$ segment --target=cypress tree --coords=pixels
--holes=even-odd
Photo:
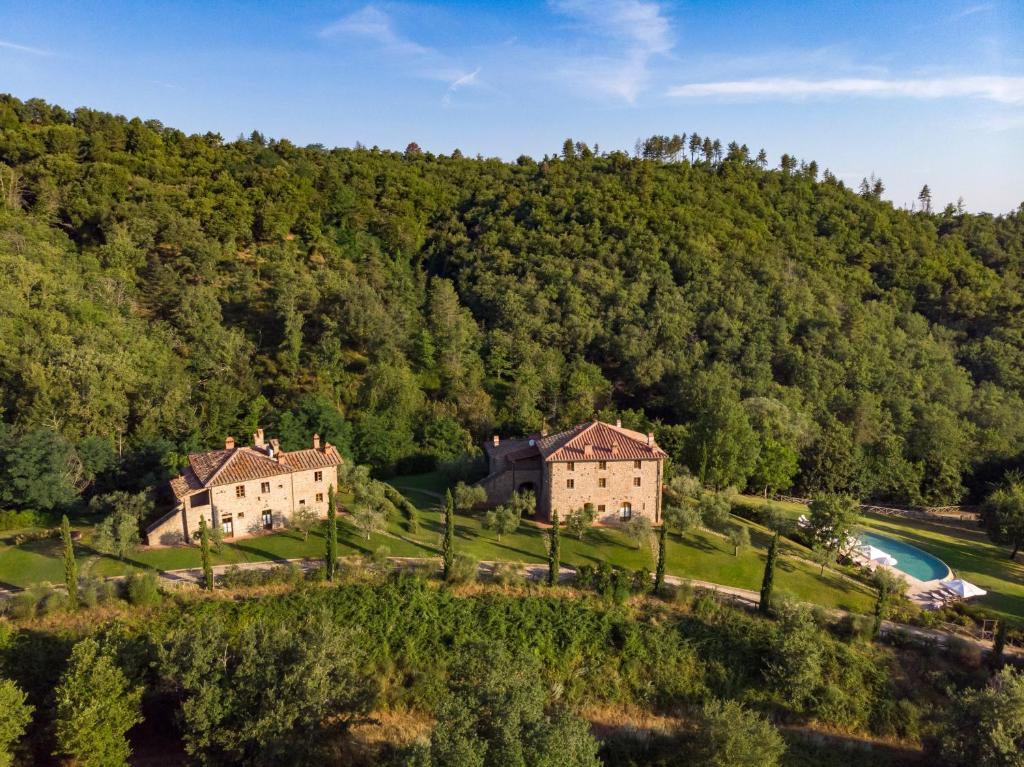
[[[664,587],[667,553],[667,526],[663,519],[659,532],[658,540],[659,544],[658,557],[655,576],[655,594],[662,594]]]
[[[77,565],[75,558],[72,537],[68,517],[63,515],[61,525],[61,536],[63,543],[63,555],[65,582],[72,610],[78,607],[78,600]]]
[[[446,492],[444,513],[445,515],[445,526],[444,535],[442,543],[442,556],[443,574],[446,580],[449,576],[454,558],[454,503],[452,494],[450,489]]]
[[[337,515],[335,494],[333,484],[328,490],[328,512],[325,551],[325,573],[327,580],[333,581],[336,575],[337,561]]]
[[[778,531],[776,531],[769,546],[760,594],[759,610],[763,613],[767,614],[770,610],[771,597],[773,588],[779,537]]]
[[[1001,619],[998,624],[991,654],[989,660],[989,666],[994,671],[1000,670],[1004,664],[1004,656],[1007,626],[1006,621]]]
[[[548,583],[549,586],[556,586],[558,583],[560,568],[560,536],[558,512],[557,510],[552,513],[549,546],[549,553],[548,562],[549,566]]]
[[[199,527],[200,546],[203,574],[203,585],[205,590],[212,591],[214,587],[214,575],[211,561],[209,529],[204,516],[200,516]]]

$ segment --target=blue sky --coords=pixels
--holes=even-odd
[[[850,184],[873,172],[883,179],[895,204],[909,204],[927,182],[938,205],[963,197],[968,209],[1005,212],[1024,202],[1024,4],[1018,0],[927,2],[655,2],[651,0],[550,0],[546,2],[231,2],[66,2],[0,0],[0,92],[162,120],[185,131],[217,131],[229,139],[257,128],[266,135],[331,146],[372,145],[401,149],[412,140],[428,150],[504,157],[555,153],[568,136],[607,148],[631,149],[637,137],[658,133],[693,132],[765,148],[774,162],[784,151],[827,167]]]

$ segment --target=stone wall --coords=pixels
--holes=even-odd
[[[545,518],[550,518],[550,512],[556,509],[563,520],[568,513],[589,503],[593,504],[599,522],[616,523],[620,521],[619,511],[626,502],[631,503],[633,516],[646,516],[652,524],[660,524],[662,471],[662,460],[641,460],[637,469],[633,460],[608,460],[602,470],[600,462],[596,461],[556,462],[548,463],[550,475],[549,486],[542,508]],[[641,481],[639,487],[634,484],[636,477]],[[568,480],[572,480],[573,487],[568,487]],[[600,487],[602,478],[606,486]]]
[[[506,503],[521,486],[530,482],[539,498],[542,481],[542,470],[538,468],[529,469],[506,467],[503,471],[490,475],[478,483],[487,493],[487,506],[494,506]]]
[[[190,541],[198,529],[200,516],[204,516],[210,525],[222,525],[230,520],[231,539],[243,538],[262,532],[265,528],[264,512],[270,510],[270,529],[286,528],[294,511],[301,506],[312,508],[321,519],[327,516],[329,487],[338,487],[337,469],[333,466],[320,469],[313,469],[235,484],[213,487],[184,499],[184,511],[168,517],[148,532],[151,545],[167,545],[181,541]],[[238,495],[237,487],[244,487],[244,496]],[[321,476],[320,480],[315,479],[318,472]]]

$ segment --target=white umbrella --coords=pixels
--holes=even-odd
[[[955,579],[941,584],[943,588],[962,598],[968,598],[985,595],[987,591],[978,587],[971,583],[961,579]]]
[[[869,561],[888,566],[895,566],[897,560],[886,552],[870,545],[864,545],[859,547],[859,552]]]

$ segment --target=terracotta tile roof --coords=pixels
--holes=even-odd
[[[246,446],[234,448],[213,474],[203,482],[205,486],[231,484],[290,473],[293,469],[287,464],[286,459],[287,454],[280,454],[280,461],[271,458],[264,452],[256,448]]]
[[[667,454],[656,444],[648,444],[647,436],[641,433],[597,421],[594,421],[557,434],[537,438],[537,444],[546,462],[557,461],[612,460],[639,460],[664,458]],[[585,454],[585,445],[591,445],[592,451],[590,455]]]
[[[184,469],[182,474],[170,480],[171,489],[174,494],[175,498],[179,500],[194,491],[200,489],[204,486],[190,466],[189,466]]]
[[[344,462],[336,447],[327,443],[323,449],[308,449],[279,453],[280,460],[273,459],[262,449],[250,446],[244,446],[189,455],[189,465],[180,476],[170,480],[171,488],[178,500],[197,490],[209,487],[237,483],[313,469],[334,467]]]

